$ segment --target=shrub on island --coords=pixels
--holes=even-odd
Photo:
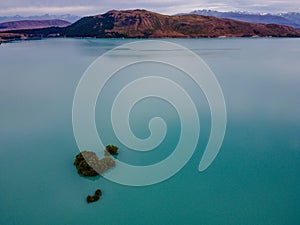
[[[87,204],[88,203],[94,202],[99,200],[101,195],[102,195],[102,191],[99,189],[97,189],[94,194],[93,196],[88,195],[86,199],[87,200]]]
[[[109,154],[113,155],[117,155],[118,153],[118,147],[113,145],[108,145],[107,147],[106,145],[106,150]]]
[[[83,151],[77,155],[76,156],[74,163],[77,169],[78,173],[84,176],[96,176],[105,172],[111,168],[115,166],[115,161],[110,156],[106,156],[103,158],[99,160],[97,156],[94,152],[87,151]]]
[[[87,151],[83,151],[76,155],[74,162],[75,167],[76,166],[78,173],[84,176],[92,177],[101,174],[114,167],[116,163],[115,162],[111,155],[117,155],[118,153],[118,147],[117,147],[113,145],[108,145],[104,151],[104,158],[100,159],[100,161],[95,152]],[[87,203],[89,203],[94,202],[99,200],[101,195],[102,195],[102,191],[99,189],[97,189],[94,194],[93,196],[88,195],[86,198]]]

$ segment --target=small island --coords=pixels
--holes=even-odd
[[[118,153],[118,147],[113,145],[108,145],[107,147],[106,145],[105,155],[109,155],[110,154],[111,155],[117,155]],[[106,153],[110,153],[108,154]]]
[[[79,174],[86,177],[92,177],[100,175],[112,168],[115,167],[115,161],[112,156],[113,155],[117,155],[118,153],[118,147],[113,145],[108,145],[104,151],[104,153],[105,157],[101,159],[98,158],[95,152],[89,151],[83,151],[76,155],[74,162],[75,167],[76,166],[78,174]],[[88,195],[86,199],[87,203],[89,203],[94,202],[99,200],[101,195],[102,195],[102,191],[100,189],[96,190],[93,196]]]
[[[87,200],[87,204],[88,203],[94,202],[99,200],[102,194],[102,191],[99,189],[97,189],[94,194],[93,196],[88,195],[86,199]]]
[[[111,145],[110,145],[106,147],[105,153],[105,157],[99,160],[96,154],[96,153],[89,151],[84,151],[78,154],[75,159],[74,164],[76,166],[78,173],[84,176],[89,176],[91,177],[96,176],[105,172],[115,166],[115,162],[111,155],[117,155],[118,149],[118,147]]]

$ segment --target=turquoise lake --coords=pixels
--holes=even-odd
[[[227,110],[227,127],[223,144],[217,157],[208,169],[203,172],[198,172],[198,165],[208,140],[210,129],[210,112],[203,93],[189,81],[182,81],[182,86],[188,90],[199,112],[201,127],[199,142],[195,152],[187,164],[175,175],[169,179],[154,185],[138,187],[124,186],[99,177],[90,179],[79,176],[73,163],[75,155],[79,153],[72,126],[72,107],[75,91],[80,79],[90,64],[105,52],[123,44],[139,40],[135,39],[48,39],[7,43],[0,46],[0,197],[0,225],[178,225],[267,225],[294,225],[300,222],[300,39],[256,38],[228,39],[163,39],[181,45],[192,50],[204,60],[214,73],[223,91]],[[168,129],[166,140],[152,153],[138,154],[123,146],[114,135],[108,115],[115,95],[127,81],[116,77],[105,87],[103,95],[97,100],[105,102],[96,106],[96,118],[97,128],[106,144],[114,143],[120,147],[119,160],[138,165],[150,164],[166,158],[176,146],[180,132],[180,124],[178,116],[172,106],[157,98],[143,100],[133,109],[130,119],[133,132],[140,138],[149,137],[148,122],[152,117],[160,115],[165,119]],[[99,202],[87,204],[85,198],[99,188],[104,192]],[[177,81],[181,82],[182,77],[176,77]]]

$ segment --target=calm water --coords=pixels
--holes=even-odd
[[[96,179],[87,179],[79,176],[72,164],[74,157],[79,151],[74,138],[72,127],[72,103],[76,87],[86,68],[99,56],[111,48],[133,40],[51,39],[11,43],[0,46],[0,154],[0,224],[7,225],[17,224],[62,225],[102,224],[107,225],[156,225],[177,224],[184,225],[257,224],[288,225],[300,223],[300,63],[300,39],[200,39],[190,40],[174,39],[170,40],[191,49],[202,57],[214,72],[223,90],[228,112],[228,123],[224,142],[219,155],[209,169],[202,173],[198,172],[197,168],[209,135],[209,111],[202,93],[194,88],[189,82],[183,83],[195,101],[199,110],[202,129],[199,144],[193,157],[181,171],[167,181],[147,187],[129,187],[116,184],[102,178]],[[150,99],[139,104],[132,111],[132,127],[137,136],[148,137],[147,121],[158,114],[165,118],[170,130],[160,149],[148,155],[136,155],[121,145],[114,136],[108,120],[105,116],[109,111],[110,102],[117,89],[122,87],[122,82],[116,78],[116,84],[108,84],[105,90],[107,97],[100,97],[108,107],[104,109],[97,105],[97,125],[105,143],[116,143],[122,147],[119,159],[135,164],[149,164],[162,159],[169,155],[176,144],[180,127],[177,114],[171,106],[157,99]],[[86,195],[93,193],[97,188],[101,188],[104,194],[100,202],[88,205],[85,201]]]

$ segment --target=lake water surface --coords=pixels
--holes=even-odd
[[[198,109],[201,123],[201,133],[198,146],[190,161],[176,175],[165,181],[151,186],[135,187],[119,185],[103,178],[89,179],[79,176],[73,164],[74,157],[79,152],[72,129],[72,104],[77,85],[85,70],[98,56],[111,49],[122,44],[138,40],[126,39],[49,39],[8,43],[0,46],[0,196],[0,224],[7,225],[19,224],[30,225],[80,225],[84,224],[123,225],[180,225],[261,224],[284,225],[299,224],[300,218],[300,47],[300,39],[252,38],[233,39],[163,39],[189,48],[204,59],[216,76],[222,89],[226,101],[228,122],[224,141],[219,154],[211,166],[200,174],[198,170],[198,165],[208,140],[210,128],[209,110],[203,94],[190,81],[182,81],[182,86],[187,88]],[[133,132],[142,139],[149,135],[148,122],[153,116],[162,115],[168,126],[168,133],[165,140],[157,150],[148,154],[138,154],[123,146],[114,135],[108,116],[115,93],[122,88],[124,80],[114,79],[105,87],[103,97],[99,96],[99,101],[103,100],[104,104],[97,104],[96,111],[97,128],[106,144],[114,143],[120,146],[120,160],[139,165],[149,164],[162,160],[170,154],[176,145],[180,132],[180,122],[174,108],[165,102],[154,98],[140,102],[132,111],[131,123]],[[103,190],[103,195],[101,201],[91,204],[86,204],[85,197],[99,188]]]

